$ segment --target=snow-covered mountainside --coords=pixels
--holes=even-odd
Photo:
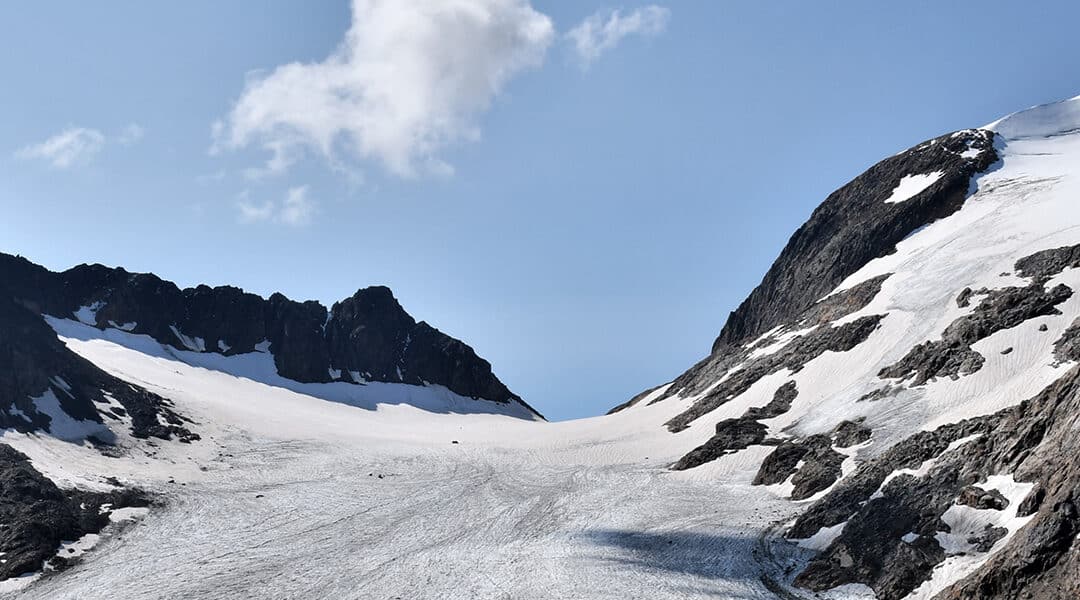
[[[830,196],[794,235],[763,280],[728,320],[708,357],[668,385],[631,402],[632,407],[663,404],[679,407],[666,426],[677,435],[712,434],[673,465],[673,469],[717,469],[755,453],[753,482],[806,506],[783,530],[785,537],[822,552],[796,571],[792,584],[815,592],[862,584],[884,599],[944,597],[1080,597],[1080,563],[1072,546],[1079,528],[1080,462],[1076,460],[1080,345],[1080,269],[1080,98],[1016,113],[986,127],[944,135],[885,160]]]
[[[948,134],[886,159],[830,196],[796,233],[756,289],[730,317],[709,356],[672,382],[645,392],[603,418],[545,423],[499,383],[473,351],[406,316],[386,290],[363,291],[329,310],[276,297],[266,300],[228,288],[181,290],[152,277],[88,266],[57,275],[10,256],[0,262],[7,294],[0,302],[0,407],[5,426],[0,457],[0,587],[26,598],[962,598],[1080,598],[1080,559],[1074,546],[1080,527],[1080,423],[1080,170],[1080,98],[1020,112],[986,127]],[[28,498],[42,498],[41,509],[27,510]]]

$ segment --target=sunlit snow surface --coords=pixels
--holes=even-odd
[[[1003,163],[983,177],[961,211],[904,239],[895,253],[871,262],[839,287],[849,287],[883,273],[892,273],[871,305],[845,319],[889,313],[869,339],[848,353],[825,353],[794,374],[784,371],[763,378],[743,394],[674,435],[661,426],[695,399],[674,397],[649,405],[665,388],[614,416],[550,424],[467,410],[434,387],[290,383],[277,377],[266,351],[233,357],[166,349],[150,339],[116,330],[102,332],[70,320],[51,322],[72,349],[113,374],[171,399],[204,439],[191,445],[164,442],[150,447],[120,436],[132,456],[107,459],[90,448],[41,437],[7,433],[2,440],[28,453],[37,467],[59,482],[100,488],[103,474],[164,494],[167,504],[85,552],[83,563],[60,575],[46,575],[21,592],[25,598],[399,598],[410,599],[774,598],[761,577],[790,582],[789,563],[801,564],[840,530],[822,531],[800,546],[774,538],[808,503],[787,501],[785,485],[756,487],[749,484],[770,447],[754,446],[689,471],[673,473],[665,467],[711,436],[717,422],[769,402],[778,386],[793,378],[800,389],[789,413],[764,421],[773,436],[827,432],[841,420],[866,417],[874,438],[850,452],[844,472],[916,431],[1017,404],[1059,377],[1067,367],[1052,365],[1052,343],[1080,312],[1080,292],[1058,307],[1064,314],[1037,318],[976,343],[987,362],[978,373],[955,380],[939,380],[879,402],[855,402],[883,383],[875,374],[966,312],[954,302],[960,289],[1025,284],[1012,273],[1014,260],[1036,251],[1080,242],[1080,137],[1077,101],[1000,120]],[[952,559],[935,572],[930,590],[970,573],[985,557]],[[814,598],[870,597],[866,588],[851,586]],[[986,483],[1015,498],[1023,492],[1003,475]],[[957,510],[948,519],[977,526],[989,517]],[[1053,279],[1080,291],[1080,271],[1070,270]],[[997,516],[1012,534],[1024,524],[1007,514]]]
[[[938,181],[943,174],[941,171],[925,174],[913,174],[904,176],[888,198],[883,201],[886,203],[900,203],[910,199],[922,192]]]

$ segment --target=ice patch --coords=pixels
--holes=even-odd
[[[176,337],[187,350],[198,352],[206,352],[205,341],[201,337],[191,337],[186,335],[179,331],[175,325],[170,325],[170,329]]]
[[[75,558],[81,556],[98,544],[101,538],[99,534],[90,533],[84,535],[77,540],[62,542],[60,547],[55,556],[65,558]],[[46,564],[46,570],[50,570],[50,565]]]
[[[115,523],[133,521],[146,516],[149,512],[149,508],[145,507],[128,507],[126,508],[120,508],[112,511],[109,515],[110,522]]]
[[[130,322],[121,324],[117,324],[115,321],[109,320],[108,322],[110,326],[116,329],[129,332],[134,330],[137,326],[137,322]]]
[[[83,306],[81,307],[73,313],[77,320],[84,324],[92,326],[96,326],[96,313],[105,305],[99,301],[87,306]]]
[[[883,202],[888,203],[900,203],[909,200],[923,191],[935,183],[943,176],[943,172],[940,171],[927,174],[917,174],[904,176],[888,198]]]
[[[841,534],[843,529],[847,525],[847,520],[834,526],[821,528],[818,532],[808,538],[797,540],[797,545],[803,548],[818,551],[823,551]]]

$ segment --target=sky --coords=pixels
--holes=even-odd
[[[389,285],[409,313],[472,345],[508,386],[552,420],[601,414],[646,388],[668,381],[705,356],[724,319],[759,281],[790,235],[828,194],[879,160],[938,134],[985,124],[1015,110],[1080,94],[1080,54],[1075,47],[1076,2],[672,2],[660,3],[517,0],[384,0],[88,3],[44,1],[0,4],[0,71],[5,79],[0,101],[0,248],[57,270],[88,261],[156,273],[183,286],[227,284],[331,304],[369,285]]]

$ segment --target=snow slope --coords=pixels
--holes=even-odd
[[[713,474],[674,474],[665,468],[684,449],[685,441],[656,426],[673,412],[662,405],[619,416],[552,424],[491,415],[433,414],[408,405],[380,405],[368,411],[100,339],[78,339],[80,324],[59,326],[71,348],[117,376],[170,398],[195,421],[205,439],[190,446],[162,444],[140,458],[105,458],[91,448],[47,438],[6,434],[2,440],[31,455],[34,465],[56,480],[93,486],[86,474],[109,474],[164,494],[169,503],[118,537],[108,538],[84,555],[87,561],[60,576],[44,578],[22,593],[25,598],[285,598],[308,597],[361,598],[627,598],[652,589],[656,598],[771,597],[756,574],[754,552],[762,543],[760,535],[773,521],[790,519],[796,508],[765,490],[734,479],[720,489]]]

